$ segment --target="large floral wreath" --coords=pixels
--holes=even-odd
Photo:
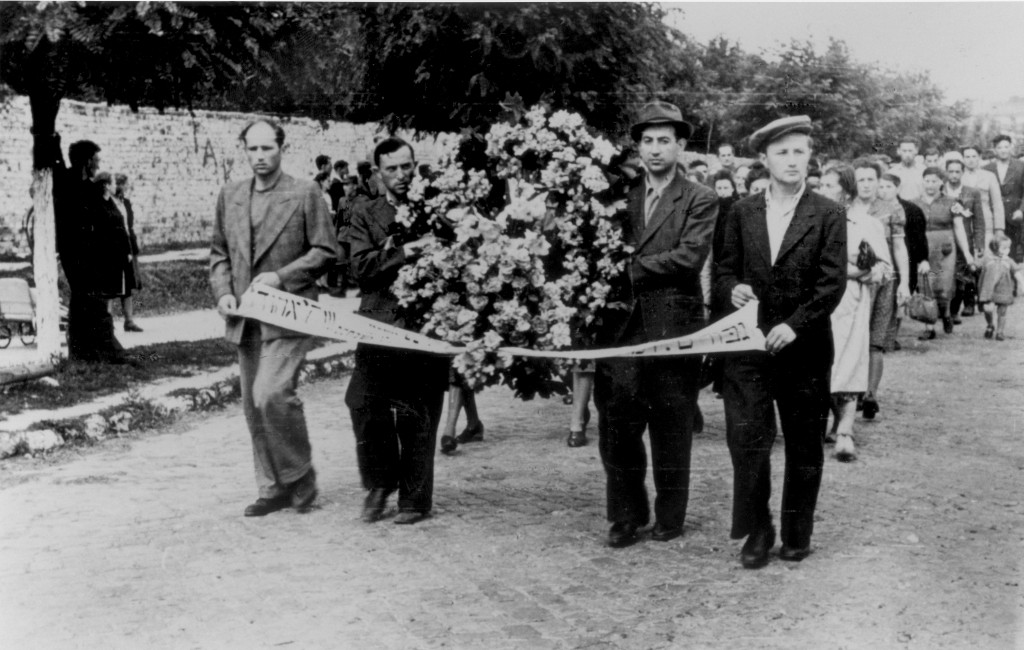
[[[561,377],[565,364],[545,359],[513,357],[497,350],[504,345],[542,350],[563,350],[590,344],[607,311],[622,306],[610,301],[616,280],[624,271],[632,249],[624,243],[617,217],[624,205],[610,189],[609,164],[618,151],[610,142],[589,132],[579,114],[534,107],[513,124],[493,124],[483,140],[470,138],[444,152],[436,176],[413,180],[407,204],[400,209],[395,221],[405,237],[417,237],[431,231],[438,235],[415,262],[404,266],[392,288],[410,328],[467,348],[453,360],[455,368],[472,390],[504,382],[523,398],[563,391]]]

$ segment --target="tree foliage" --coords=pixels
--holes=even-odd
[[[379,120],[390,128],[411,127],[428,131],[451,130],[491,123],[503,113],[507,99],[530,106],[541,101],[585,115],[589,124],[613,134],[623,132],[635,107],[660,88],[664,65],[673,52],[660,9],[650,4],[539,3],[531,4],[367,4],[356,9],[362,30],[357,90],[351,116],[358,120]]]
[[[740,143],[759,126],[785,115],[807,114],[814,120],[816,149],[832,157],[847,157],[875,151],[892,151],[903,135],[912,134],[931,145],[943,148],[955,147],[963,133],[964,121],[971,111],[965,103],[946,104],[941,91],[926,74],[901,74],[855,61],[842,41],[832,39],[823,53],[818,53],[810,42],[794,41],[780,51],[775,61],[743,52],[737,45],[720,38],[699,49],[697,56],[700,74],[695,84],[684,84],[673,91],[698,98],[692,110],[705,129],[696,136],[705,137],[709,147],[722,142]]]
[[[136,107],[204,106],[280,110],[303,108],[313,113],[312,106],[325,107],[317,82],[329,78],[317,66],[323,59],[306,56],[313,48],[309,41],[327,33],[340,9],[326,5],[286,4],[188,4],[172,2],[129,3],[3,3],[0,7],[0,78],[17,92],[27,94],[40,109],[34,120],[36,131],[50,127],[61,98],[101,99]]]

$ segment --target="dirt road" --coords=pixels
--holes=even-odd
[[[463,446],[455,457],[438,456],[434,518],[413,527],[358,521],[361,496],[348,414],[343,405],[344,379],[303,388],[322,491],[319,509],[303,516],[287,512],[246,520],[240,511],[255,496],[249,442],[240,409],[189,419],[173,429],[44,459],[18,459],[0,464],[0,648],[334,648],[406,650],[416,648],[631,648],[1010,648],[1023,646],[1024,450],[1024,306],[1010,312],[1017,320],[1004,343],[981,340],[982,318],[969,318],[953,337],[919,344],[908,329],[902,339],[904,351],[890,356],[876,422],[857,421],[860,460],[847,466],[828,459],[811,557],[799,564],[773,561],[759,572],[740,568],[737,543],[727,539],[732,478],[720,401],[702,394],[708,428],[695,442],[691,502],[685,537],[666,544],[648,540],[627,550],[605,548],[604,480],[595,445],[573,450],[563,444],[569,409],[558,400],[516,403],[505,390],[489,390],[478,400],[488,428],[485,442]],[[776,486],[781,485],[781,448],[773,456]]]

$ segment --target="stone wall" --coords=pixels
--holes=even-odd
[[[68,145],[79,139],[91,139],[101,147],[101,171],[126,173],[134,182],[133,201],[136,214],[136,231],[142,246],[193,243],[201,245],[208,243],[217,193],[224,182],[251,176],[238,140],[239,131],[253,115],[240,113],[203,111],[167,111],[162,114],[154,109],[141,108],[136,114],[126,107],[64,100],[56,122],[66,158]],[[31,202],[29,195],[32,168],[29,101],[26,97],[13,97],[0,105],[0,216],[0,235],[7,227],[16,233]],[[321,153],[349,162],[353,174],[356,161],[364,159],[381,136],[376,125],[330,122],[325,125],[313,120],[297,118],[283,120],[288,148],[282,167],[293,176],[311,179],[315,173],[314,158]],[[412,142],[420,161],[434,162],[442,138],[417,138],[403,134]]]

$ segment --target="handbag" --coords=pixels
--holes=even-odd
[[[871,269],[879,260],[877,254],[871,246],[866,240],[862,240],[859,245],[856,263],[857,268],[865,271]]]
[[[926,324],[933,324],[937,322],[939,317],[939,312],[937,303],[934,297],[930,281],[929,274],[924,273],[920,273],[919,276],[917,289],[914,294],[909,300],[908,305],[908,314],[910,318]]]

